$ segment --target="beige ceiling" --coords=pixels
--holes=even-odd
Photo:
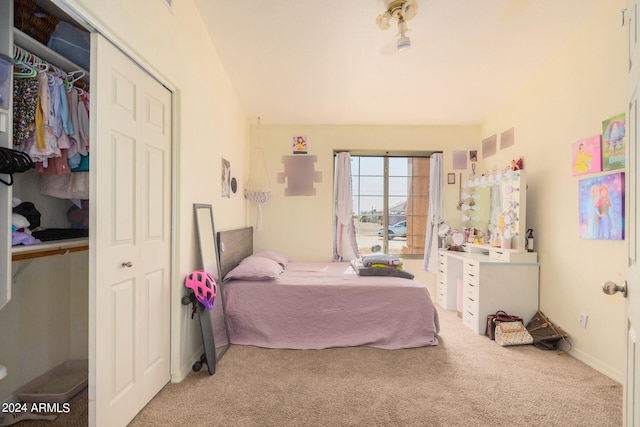
[[[409,24],[412,48],[401,53],[395,50],[396,24],[384,32],[375,25],[375,18],[386,9],[386,0],[195,0],[214,44],[249,117],[261,117],[262,123],[311,124],[481,124],[486,115],[512,95],[575,29],[596,13],[606,0],[418,0],[419,13]],[[603,16],[602,19],[622,19],[621,16]]]

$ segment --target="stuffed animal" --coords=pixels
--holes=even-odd
[[[514,171],[521,170],[523,166],[523,162],[521,156],[520,158],[512,160],[510,168]]]

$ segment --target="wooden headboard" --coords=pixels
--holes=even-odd
[[[245,227],[245,228],[223,231],[217,233],[220,257],[220,264],[222,277],[224,278],[226,274],[238,265],[240,261],[253,253],[253,227]]]

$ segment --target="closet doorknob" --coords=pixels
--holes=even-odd
[[[612,281],[608,281],[602,284],[602,289],[605,294],[609,295],[613,295],[617,293],[617,292],[621,292],[625,299],[628,291],[626,279],[621,286]]]
[[[125,268],[125,267],[128,268],[132,267],[132,262],[128,261],[126,262],[122,262],[122,267]]]

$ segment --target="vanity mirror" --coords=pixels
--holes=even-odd
[[[487,238],[482,242],[495,247],[525,251],[526,227],[526,181],[524,171],[520,170],[514,171],[509,169],[484,175],[480,178],[470,179],[463,190],[461,200],[462,219],[465,228],[475,228],[487,232]]]
[[[212,310],[208,310],[201,304],[197,303],[203,338],[205,353],[202,358],[194,363],[193,370],[198,371],[206,362],[210,375],[214,374],[217,363],[231,345],[227,321],[218,249],[213,219],[212,206],[208,204],[194,204],[194,210],[197,234],[200,252],[202,269],[210,273],[216,281],[217,291]],[[218,355],[216,349],[222,347]]]
[[[476,185],[471,181],[471,185],[464,183],[460,196],[459,210],[461,211],[462,224],[465,229],[474,229],[486,234],[487,230],[487,226],[489,219],[489,213],[490,187],[483,185]]]

